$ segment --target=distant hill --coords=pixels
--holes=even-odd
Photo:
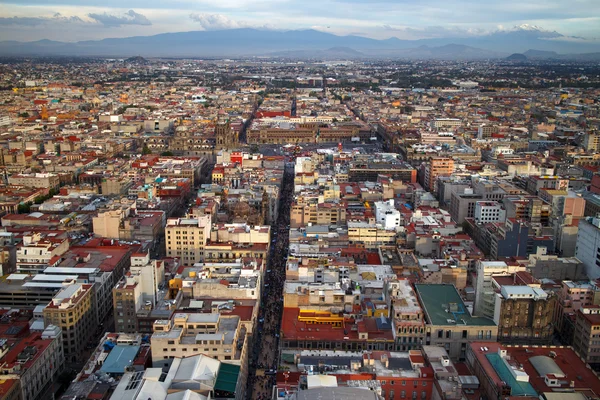
[[[529,58],[545,59],[554,58],[559,58],[559,54],[557,52],[553,51],[548,51],[529,49],[523,54]]]
[[[148,63],[148,59],[147,61],[144,57],[138,56],[134,56],[136,57],[130,57],[125,60],[127,62],[131,63],[144,64]]]
[[[506,60],[513,61],[527,61],[528,59],[529,58],[525,55],[520,53],[514,53],[512,54],[506,58]]]
[[[141,58],[154,57],[205,57],[285,56],[355,58],[379,57],[431,58],[444,59],[472,59],[503,58],[513,53],[523,53],[526,57],[573,58],[585,54],[584,59],[595,59],[595,54],[600,52],[600,45],[584,41],[570,41],[560,33],[547,31],[537,27],[524,25],[507,31],[500,31],[476,37],[456,37],[414,40],[402,40],[395,37],[379,40],[354,35],[340,36],[311,29],[283,31],[247,28],[211,31],[199,31],[166,33],[149,36],[141,36],[69,43],[46,40],[28,42],[0,41],[0,56],[97,56],[127,58],[135,55]]]

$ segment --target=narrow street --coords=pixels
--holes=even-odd
[[[254,347],[250,360],[248,380],[247,398],[251,400],[259,400],[271,398],[271,389],[275,381],[279,354],[279,336],[283,307],[283,290],[289,241],[289,233],[290,209],[293,193],[293,182],[294,178],[293,171],[286,167],[281,190],[280,200],[277,223],[272,227],[273,232],[272,237],[275,241],[271,246],[265,274],[264,287],[259,315],[259,321],[255,335]]]

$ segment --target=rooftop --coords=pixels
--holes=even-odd
[[[491,319],[472,316],[468,310],[454,285],[446,284],[416,284],[415,286],[418,297],[426,313],[428,323],[432,325],[449,326],[455,325],[480,326],[495,326],[495,324]]]

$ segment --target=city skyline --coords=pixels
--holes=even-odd
[[[484,36],[491,33],[518,29],[560,32],[561,36],[550,40],[599,42],[600,3],[589,0],[576,0],[576,7],[555,0],[523,3],[511,0],[507,2],[492,1],[483,6],[471,0],[455,0],[449,3],[438,0],[429,0],[415,4],[409,1],[393,2],[389,0],[377,0],[373,2],[350,0],[306,1],[302,2],[271,0],[250,1],[244,0],[228,0],[220,2],[177,0],[166,3],[153,0],[143,1],[134,0],[125,2],[88,0],[81,1],[69,0],[49,1],[29,0],[24,2],[0,4],[0,34],[4,40],[32,41],[46,39],[70,42],[114,37],[145,36],[168,32],[203,31],[242,28],[251,28],[281,30],[314,29],[338,35],[355,35],[378,39],[394,37],[401,39],[416,39]]]

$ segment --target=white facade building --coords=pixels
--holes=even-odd
[[[389,200],[385,202],[375,202],[376,220],[377,224],[380,224],[387,230],[395,229],[399,227],[401,218],[400,213],[395,207],[394,200]]]
[[[580,220],[576,248],[576,256],[584,265],[588,276],[591,281],[600,278],[600,219],[598,218],[588,217],[588,218]]]
[[[506,219],[506,211],[502,208],[501,204],[495,201],[478,201],[475,206],[474,218],[476,223],[484,223],[482,224],[493,222],[504,222]]]

